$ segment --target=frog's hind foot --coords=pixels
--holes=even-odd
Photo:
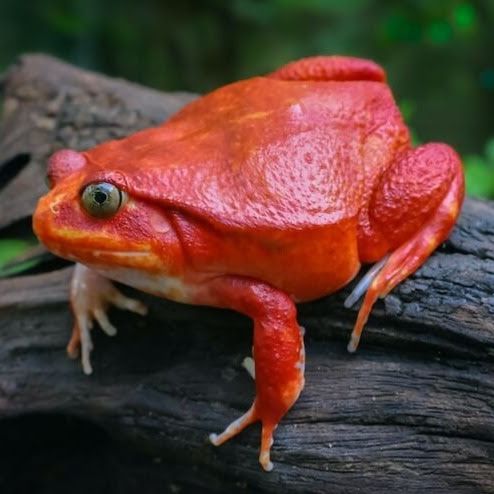
[[[143,315],[147,314],[147,307],[140,301],[126,297],[113,285],[111,281],[92,270],[80,264],[76,264],[71,283],[70,299],[75,321],[71,338],[67,346],[67,352],[70,357],[75,359],[80,355],[84,373],[88,375],[92,373],[92,368],[90,360],[90,354],[93,349],[93,345],[90,333],[94,320],[98,323],[102,330],[109,336],[114,336],[118,330],[112,325],[107,316],[107,308],[111,305]]]

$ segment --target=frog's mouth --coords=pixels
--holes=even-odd
[[[149,256],[153,255],[151,251],[120,251],[112,250],[90,249],[79,249],[79,252],[89,254],[97,258],[109,256],[109,255],[115,258],[120,258],[124,259],[133,258],[145,258]],[[87,255],[83,257],[87,259]]]
[[[153,255],[151,251],[120,251],[112,250],[90,249],[80,249],[74,250],[68,253],[56,252],[52,247],[51,250],[61,257],[77,262],[85,263],[89,261],[93,261],[95,262],[100,259],[106,262],[109,260],[116,261],[120,260],[127,264],[126,261],[146,259]]]
[[[86,265],[95,269],[108,268],[125,268],[138,269],[144,272],[156,273],[161,272],[163,268],[159,259],[150,249],[143,246],[143,250],[129,250],[125,251],[121,250],[109,249],[88,248],[71,245],[61,245],[47,244],[48,249],[58,256],[68,260]]]

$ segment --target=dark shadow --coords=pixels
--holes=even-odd
[[[0,190],[4,188],[10,182],[23,170],[30,161],[31,157],[30,153],[20,153],[0,164]]]
[[[106,432],[96,425],[70,416],[54,414],[34,414],[0,421],[0,493],[5,494],[119,494],[136,493],[143,494],[177,492],[177,487],[181,494],[195,492],[184,486],[179,487],[170,479],[166,463],[157,462],[153,457],[134,450],[129,446],[114,439]]]

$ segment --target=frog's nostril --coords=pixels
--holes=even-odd
[[[48,164],[47,176],[51,186],[53,187],[61,178],[64,178],[85,166],[86,162],[85,158],[82,153],[68,149],[62,149],[53,154],[50,158]]]

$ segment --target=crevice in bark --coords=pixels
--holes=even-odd
[[[31,157],[29,153],[20,153],[0,164],[0,190],[4,187],[20,173],[26,166],[30,161]]]

